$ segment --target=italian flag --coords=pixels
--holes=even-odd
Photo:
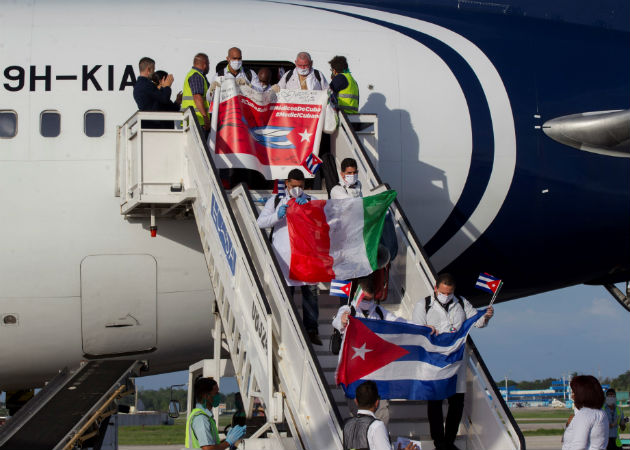
[[[292,200],[287,211],[287,220],[291,251],[289,278],[299,281],[315,283],[320,282],[328,282],[334,279],[350,279],[368,275],[377,269],[377,253],[387,210],[397,195],[396,191],[388,191],[368,197],[345,199],[313,200],[303,205],[298,205]]]

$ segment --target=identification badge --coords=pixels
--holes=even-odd
[[[450,330],[451,333],[453,333],[457,331],[458,330],[454,327],[451,327]]]

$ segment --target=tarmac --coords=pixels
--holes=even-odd
[[[529,450],[557,450],[561,449],[561,436],[526,436],[526,448]],[[123,446],[119,446],[119,450],[175,450],[184,449],[183,445],[150,446],[136,446],[127,445]],[[432,450],[431,448],[427,448],[424,450]]]

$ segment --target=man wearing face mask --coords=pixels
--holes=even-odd
[[[310,201],[310,196],[306,195],[303,190],[305,181],[304,175],[300,169],[291,169],[285,182],[286,195],[282,196],[278,194],[272,196],[267,201],[257,220],[258,225],[261,229],[272,228],[270,238],[278,263],[293,297],[296,286],[300,286],[303,300],[303,323],[312,343],[316,345],[323,345],[318,333],[318,320],[319,314],[317,285],[312,285],[296,280],[290,279],[289,274],[291,259],[291,248],[286,215],[290,200],[295,200],[296,205],[302,205]]]
[[[226,58],[227,64],[223,71],[217,72],[212,79],[211,87],[207,94],[208,101],[210,101],[213,93],[217,86],[220,84],[219,77],[223,77],[225,79],[235,79],[237,84],[241,85],[248,84],[252,86],[255,89],[262,92],[263,90],[257,75],[254,71],[243,67],[242,64],[242,53],[240,49],[236,47],[233,47],[228,50],[228,54]]]
[[[209,104],[206,100],[206,94],[208,90],[209,84],[206,76],[209,70],[209,59],[207,55],[203,53],[199,53],[194,57],[193,66],[187,75],[184,82],[181,107],[182,111],[192,106],[195,111],[198,122],[206,132],[210,130],[210,117]]]
[[[627,421],[623,414],[621,408],[617,407],[616,389],[611,388],[606,391],[606,400],[603,409],[608,416],[609,428],[609,439],[607,447],[607,450],[615,450],[623,448],[620,438],[620,433],[625,430]]]
[[[458,332],[465,320],[477,314],[477,310],[465,299],[454,295],[455,287],[455,281],[452,275],[445,273],[438,275],[433,297],[428,297],[416,303],[412,316],[412,322],[416,324],[426,326],[432,329],[431,334],[449,333]],[[466,367],[463,363],[457,375],[457,393],[447,399],[449,406],[445,425],[443,421],[442,400],[428,400],[428,416],[431,436],[434,442],[436,450],[450,450],[457,449],[454,443],[463,412],[466,377]],[[474,325],[479,328],[485,327],[492,316],[494,311],[491,305],[485,314]]]
[[[222,450],[228,448],[235,448],[238,442],[245,434],[246,430],[246,426],[233,426],[222,443],[220,439],[216,422],[210,409],[218,406],[220,402],[219,388],[217,382],[211,378],[199,378],[195,383],[194,390],[196,405],[194,409],[189,414],[186,425],[185,446],[188,448],[208,450]]]
[[[329,86],[328,82],[322,72],[312,68],[313,61],[309,53],[305,52],[300,52],[297,56],[295,62],[296,67],[285,73],[277,85],[273,87],[276,92],[280,89],[307,90],[327,90]]]
[[[351,158],[345,158],[341,163],[340,179],[339,184],[333,187],[330,192],[330,198],[334,199],[353,198],[362,197],[361,184],[358,178],[358,172],[356,159]]]

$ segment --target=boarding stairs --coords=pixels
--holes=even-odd
[[[128,360],[95,360],[82,363],[76,370],[64,369],[19,410],[0,430],[0,450],[67,450],[92,447],[99,448],[108,426],[110,417],[117,412],[117,400],[135,392],[133,378],[139,376],[144,365],[142,361]]]
[[[328,351],[328,342],[332,333],[331,321],[340,301],[322,292],[320,296],[320,335],[325,341],[322,347],[312,347],[301,323],[299,297],[292,301],[265,232],[257,227],[256,217],[271,191],[250,191],[242,184],[228,191],[223,188],[216,167],[191,109],[179,113],[138,112],[118,128],[116,190],[121,202],[121,214],[128,218],[151,220],[151,229],[159,231],[159,221],[195,218],[216,299],[213,336],[214,356],[229,352],[230,359],[206,360],[191,368],[191,372],[224,376],[236,376],[247,414],[251,418],[256,402],[262,403],[265,413],[264,423],[256,430],[250,428],[240,447],[247,449],[342,449],[342,422],[348,416],[346,400],[333,381],[337,358]],[[458,446],[463,449],[524,449],[524,439],[501,397],[471,339],[466,348],[468,391]],[[391,206],[400,251],[391,266],[389,299],[386,307],[398,315],[409,318],[416,301],[432,293],[435,273],[398,201]],[[379,178],[375,165],[378,155],[377,119],[374,115],[341,116],[338,129],[331,137],[331,149],[338,163],[347,156],[357,159],[364,194],[377,193],[388,188]],[[391,401],[389,434],[422,440],[425,449],[431,449],[425,402]],[[173,121],[173,129],[152,129],[143,127],[143,121]],[[326,190],[308,192],[316,198],[327,198]]]

